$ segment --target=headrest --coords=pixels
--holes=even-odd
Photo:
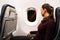
[[[57,20],[60,20],[60,7],[57,7],[55,11],[55,15]]]

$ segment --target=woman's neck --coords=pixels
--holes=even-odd
[[[49,17],[49,13],[45,13],[44,18],[48,18]]]

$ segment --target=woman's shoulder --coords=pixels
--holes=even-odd
[[[55,23],[54,19],[49,19],[47,22],[47,24],[51,25],[49,24],[54,25],[55,25]]]

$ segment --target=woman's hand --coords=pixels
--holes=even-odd
[[[28,38],[30,38],[30,34],[31,36],[30,31],[27,35]]]

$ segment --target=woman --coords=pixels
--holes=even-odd
[[[46,3],[44,4],[43,4],[41,9],[41,13],[44,18],[43,19],[39,25],[38,27],[38,31],[31,31],[30,34],[32,33],[36,33],[36,37],[35,35],[34,40],[53,40],[54,38],[55,26],[55,22],[53,17],[53,13],[54,9],[53,7]],[[29,34],[28,33],[28,35],[29,35]]]

